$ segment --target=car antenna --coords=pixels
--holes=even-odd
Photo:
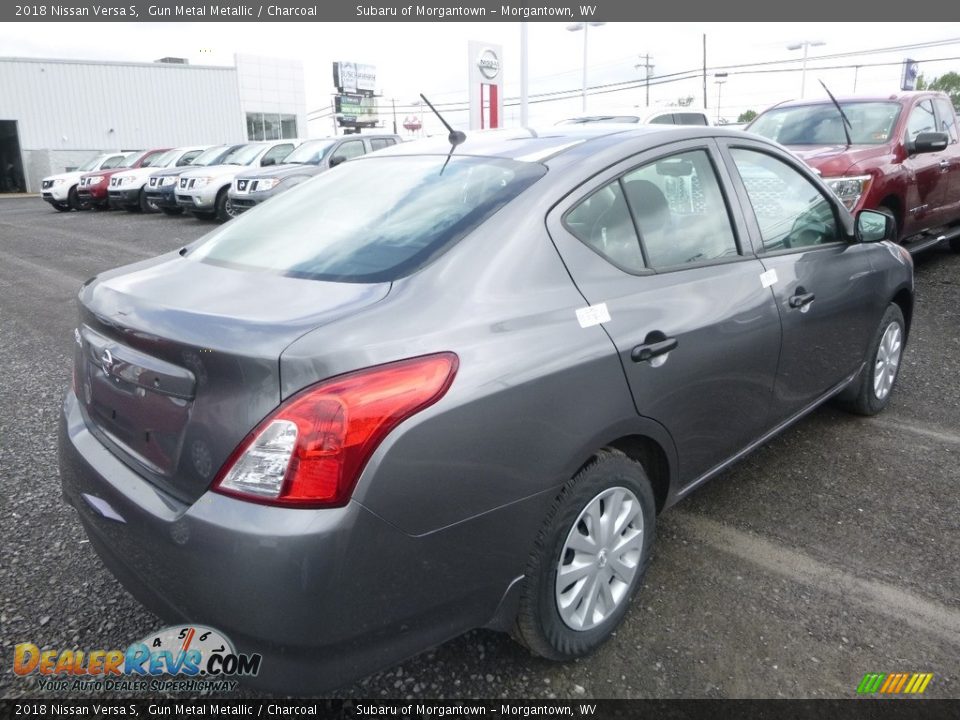
[[[818,80],[828,95],[840,114],[842,119],[842,125],[844,130],[848,148],[853,144],[850,135],[849,129],[852,129],[852,125],[840,104],[833,95],[822,80]]]
[[[444,125],[448,131],[448,140],[451,147],[440,173],[442,175],[456,147],[461,144],[466,140],[466,134],[459,130],[454,130],[426,97],[422,92],[420,96],[430,109]]]

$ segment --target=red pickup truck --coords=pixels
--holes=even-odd
[[[778,104],[758,116],[746,129],[781,143],[815,169],[853,213],[865,208],[881,210],[894,217],[899,241],[914,253],[948,239],[953,250],[960,251],[960,138],[956,113],[947,95],[935,92],[900,92],[885,96],[839,97],[835,104],[831,99],[790,101]]]

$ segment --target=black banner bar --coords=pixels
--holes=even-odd
[[[90,718],[269,718],[320,718],[324,720],[361,720],[379,718],[424,718],[440,720],[455,718],[563,718],[599,720],[655,719],[660,720],[916,720],[936,720],[960,717],[960,700],[593,700],[589,699],[566,701],[512,700],[489,701],[483,700],[279,700],[273,701],[251,700],[60,700],[56,699],[14,700],[0,700],[0,720],[8,719],[85,717]]]
[[[635,0],[478,0],[430,0],[426,2],[387,0],[276,0],[272,2],[245,0],[224,0],[209,2],[190,0],[48,0],[5,2],[0,4],[0,21],[15,22],[127,22],[131,21],[186,22],[352,21],[421,22],[505,21],[568,22],[589,20],[598,22],[631,21],[639,22],[696,20],[701,22],[798,21],[911,21],[916,17],[911,6],[891,0],[853,0],[843,3],[815,0],[798,3],[771,2],[767,0],[688,0],[682,3],[642,2]],[[937,6],[938,22],[960,19],[960,3],[945,3]]]

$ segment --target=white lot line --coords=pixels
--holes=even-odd
[[[871,418],[865,421],[876,426],[886,429],[898,431],[902,430],[917,435],[933,439],[945,443],[960,445],[960,434],[940,429],[931,428],[912,423],[885,419]]]
[[[960,612],[889,584],[857,577],[805,555],[754,535],[690,513],[675,511],[667,514],[668,519],[684,532],[718,550],[754,564],[764,570],[841,598],[846,602],[853,602],[870,611],[892,618],[960,646]]]

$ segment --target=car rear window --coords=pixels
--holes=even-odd
[[[495,158],[453,157],[446,163],[446,156],[372,156],[345,163],[272,199],[258,209],[240,216],[218,230],[188,256],[196,260],[241,269],[267,271],[300,278],[348,282],[388,282],[418,270],[468,234],[545,174],[546,168],[540,164]]]

